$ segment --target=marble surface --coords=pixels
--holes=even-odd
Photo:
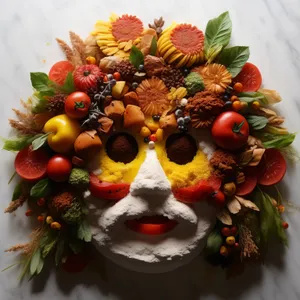
[[[236,45],[249,45],[251,52],[250,61],[256,64],[262,70],[264,87],[278,89],[285,101],[277,106],[287,118],[287,125],[291,131],[298,131],[300,127],[300,102],[299,93],[300,71],[300,0],[254,0],[250,1],[230,0],[215,0],[205,1],[193,0],[179,1],[173,0],[163,1],[159,0],[143,1],[55,0],[42,1],[34,0],[1,0],[0,21],[0,85],[1,89],[0,136],[7,136],[10,131],[6,120],[13,115],[11,108],[18,106],[20,98],[27,98],[31,93],[29,71],[42,71],[47,72],[52,64],[63,57],[55,41],[55,37],[67,39],[68,31],[72,30],[84,37],[92,30],[94,22],[99,18],[107,19],[111,12],[137,14],[146,24],[162,14],[168,23],[173,20],[193,23],[204,29],[208,20],[226,10],[230,11],[233,24],[232,43]],[[197,300],[202,299],[279,299],[300,299],[299,278],[300,274],[299,237],[300,220],[298,212],[291,212],[285,216],[289,224],[290,247],[286,250],[278,246],[270,247],[270,252],[264,266],[250,266],[243,275],[236,279],[227,280],[223,270],[212,268],[198,259],[189,265],[168,274],[154,275],[146,275],[128,272],[108,262],[97,261],[84,272],[77,275],[71,275],[61,272],[56,273],[47,268],[46,272],[38,279],[20,284],[17,278],[18,270],[14,268],[0,274],[0,300],[33,299],[84,299],[88,300],[97,299],[177,299]],[[3,253],[5,248],[18,242],[26,241],[31,226],[23,216],[26,207],[17,212],[16,216],[2,215],[0,219],[0,269],[4,268],[15,261],[15,255]],[[13,169],[13,157],[11,153],[1,152],[0,167],[1,176],[0,185],[1,195],[0,210],[3,211],[10,199],[12,186],[6,186]],[[298,187],[300,177],[300,167],[291,167],[282,185],[287,198],[300,206]],[[300,138],[294,143],[300,151]],[[107,272],[104,274],[105,264]]]

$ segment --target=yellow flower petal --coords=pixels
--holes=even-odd
[[[124,48],[125,53],[126,52],[130,50],[131,49],[133,45],[132,40],[130,40],[130,42],[129,40]]]
[[[109,20],[110,18],[110,22],[115,22],[119,17],[117,14],[113,13],[111,14]]]
[[[167,62],[172,63],[178,59],[182,59],[180,58],[184,55],[181,53],[182,52],[178,53],[171,57],[171,59]]]

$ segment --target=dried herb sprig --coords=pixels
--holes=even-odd
[[[162,33],[162,29],[164,25],[165,21],[164,22],[163,17],[158,18],[160,19],[154,19],[154,23],[152,24],[148,24],[149,28],[151,28],[155,30],[158,35]]]

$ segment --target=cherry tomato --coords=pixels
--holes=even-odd
[[[206,199],[210,194],[214,192],[214,189],[207,180],[201,180],[199,183],[193,186],[182,188],[178,188],[173,190],[173,193],[176,199],[183,202],[188,203],[192,203],[201,201]]]
[[[234,91],[235,91],[239,93],[243,91],[243,84],[239,82],[238,82],[236,83],[235,83],[233,87]]]
[[[268,186],[276,184],[282,180],[286,172],[286,168],[287,168],[285,159],[279,151],[275,149],[266,149],[265,153],[258,167],[258,172],[257,172],[260,176],[259,175],[258,183],[262,185]]]
[[[217,145],[227,150],[235,150],[241,148],[247,142],[249,134],[249,126],[247,121],[242,115],[231,111],[227,111],[229,112],[224,112],[217,117],[213,124],[211,132],[214,140]]]
[[[33,151],[31,145],[30,147],[25,148],[18,153],[15,160],[15,169],[17,173],[22,179],[30,181],[36,181],[42,178],[46,175],[47,164],[49,160],[48,154],[46,152],[43,148]]]
[[[50,179],[57,182],[63,182],[67,181],[71,172],[72,168],[72,164],[69,158],[59,154],[57,154],[50,159],[47,165],[47,173]]]
[[[100,181],[98,177],[94,174],[90,174],[90,191],[93,196],[97,198],[109,200],[116,200],[116,201],[120,200],[126,196],[129,192],[130,185],[126,183],[119,183],[119,184],[104,182]]]
[[[104,74],[102,73],[100,68],[95,65],[91,64],[89,65],[77,66],[73,74],[74,82],[77,89],[81,91],[86,91],[90,88],[96,87],[98,79],[103,78]]]
[[[121,79],[121,74],[119,72],[115,72],[114,74],[113,72],[113,78],[118,81]]]
[[[232,106],[233,110],[237,112],[241,110],[242,109],[242,105],[241,101],[237,100],[238,101],[234,101],[232,104]]]
[[[89,108],[91,104],[91,102],[90,98],[86,93],[82,92],[74,92],[68,96],[65,102],[65,111],[67,115],[71,118],[77,119],[81,119],[87,116],[89,112]]]
[[[242,90],[244,92],[257,91],[260,87],[262,83],[262,78],[261,74],[259,70],[254,64],[247,62],[244,66],[239,74],[234,78],[234,82],[236,82],[241,83],[243,87]]]
[[[83,271],[88,264],[89,262],[87,255],[86,255],[83,253],[75,254],[73,253],[68,256],[66,261],[62,266],[65,271],[71,273],[77,273]]]
[[[229,235],[236,236],[238,232],[238,230],[236,226],[232,226],[230,229],[230,233],[232,233]]]
[[[230,228],[226,227],[223,227],[221,231],[221,232],[223,236],[227,237],[231,235],[231,231]]]
[[[251,193],[253,191],[257,184],[257,169],[253,167],[249,167],[244,169],[243,172],[245,176],[245,181],[237,186],[236,194],[240,196],[244,196]]]
[[[152,235],[158,235],[166,233],[173,229],[178,223],[175,221],[162,216],[151,216],[149,217],[142,217],[141,219],[135,220],[130,220],[126,221],[126,225],[132,230],[139,233],[143,234]]]
[[[225,197],[224,193],[219,190],[220,191],[217,191],[212,194],[210,198],[215,206],[220,207],[224,206],[225,202]]]
[[[68,61],[61,61],[56,63],[55,63],[50,70],[49,75],[49,79],[59,85],[63,85],[68,74],[68,73],[73,72],[74,68],[74,66]]]

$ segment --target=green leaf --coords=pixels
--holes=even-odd
[[[43,248],[42,252],[42,256],[44,259],[47,255],[48,256],[52,249],[54,249],[55,246],[57,242],[58,238],[57,236],[53,236],[49,237],[48,241],[44,247]]]
[[[135,46],[132,46],[129,58],[130,62],[138,69],[140,65],[144,63],[144,56],[142,52]]]
[[[267,118],[263,116],[253,115],[248,115],[246,118],[249,124],[252,128],[252,129],[256,130],[260,130],[266,127],[267,123],[268,123],[268,119]]]
[[[249,58],[250,54],[249,47],[241,46],[236,46],[234,47],[228,48],[223,50],[220,55],[218,59],[219,63],[225,65],[227,69],[231,74],[233,78],[237,76]]]
[[[219,54],[223,47],[227,46],[230,40],[232,28],[231,20],[228,12],[225,12],[218,17],[209,21],[206,28],[205,34],[205,38],[204,49],[206,58],[209,62],[213,61],[215,57]]]
[[[51,81],[49,79],[47,74],[40,72],[34,72],[36,73],[31,72],[30,75],[31,82],[34,89],[38,91],[42,96],[51,96],[55,94],[55,92],[53,88],[49,86]]]
[[[218,231],[216,229],[210,233],[207,240],[206,251],[209,253],[214,253],[218,252],[223,242],[223,241],[222,237]]]
[[[156,56],[157,48],[157,41],[156,37],[153,37],[152,41],[151,42],[150,51],[149,49],[149,54],[153,56]]]
[[[251,103],[255,101],[259,101],[262,105],[267,105],[268,103],[266,98],[262,93],[258,92],[245,92],[238,94],[238,96],[239,100],[244,102]]]
[[[48,137],[52,132],[48,132],[48,133],[40,135],[33,140],[32,143],[32,150],[37,150],[43,146],[46,142]]]
[[[58,243],[56,248],[55,259],[56,266],[57,266],[61,263],[64,251],[65,244],[64,240],[60,240]]]
[[[40,264],[41,256],[41,252],[39,248],[34,252],[34,253],[31,259],[30,264],[30,275],[32,276],[36,273],[38,268]]]
[[[81,240],[75,239],[77,240],[72,240],[69,244],[70,247],[72,251],[76,254],[80,253],[80,251],[81,253],[84,245],[84,242]]]
[[[2,139],[4,142],[3,149],[9,151],[19,151],[25,148],[31,144],[32,142],[38,135],[32,136],[34,135],[25,135],[27,136],[15,137],[14,137],[10,139]]]
[[[41,93],[37,92],[36,91],[32,97],[32,106],[31,111],[36,114],[45,112],[47,107],[48,101]]]
[[[44,264],[44,260],[42,259],[40,259],[40,262],[37,268],[36,273],[37,275],[40,274],[43,268]]]
[[[265,148],[274,148],[281,149],[287,147],[292,144],[296,136],[296,134],[295,133],[291,133],[283,135],[278,134],[264,133],[262,137],[261,137],[263,140],[263,144]]]
[[[21,180],[15,187],[12,197],[12,201],[14,201],[18,199],[19,199],[19,198],[22,194],[22,186],[23,182]]]
[[[10,178],[8,182],[9,185],[13,180],[14,178],[17,174],[17,173],[15,170],[14,172]]]
[[[72,72],[69,72],[66,78],[63,86],[57,88],[63,92],[67,94],[70,94],[76,91],[76,87],[75,86],[73,77]]]
[[[38,198],[47,196],[49,192],[50,187],[50,183],[48,178],[44,179],[43,179],[38,182],[31,188],[30,192],[30,196]]]
[[[92,238],[92,236],[89,224],[88,223],[86,220],[84,220],[79,224],[77,234],[78,239],[82,240],[86,242],[90,242]]]

